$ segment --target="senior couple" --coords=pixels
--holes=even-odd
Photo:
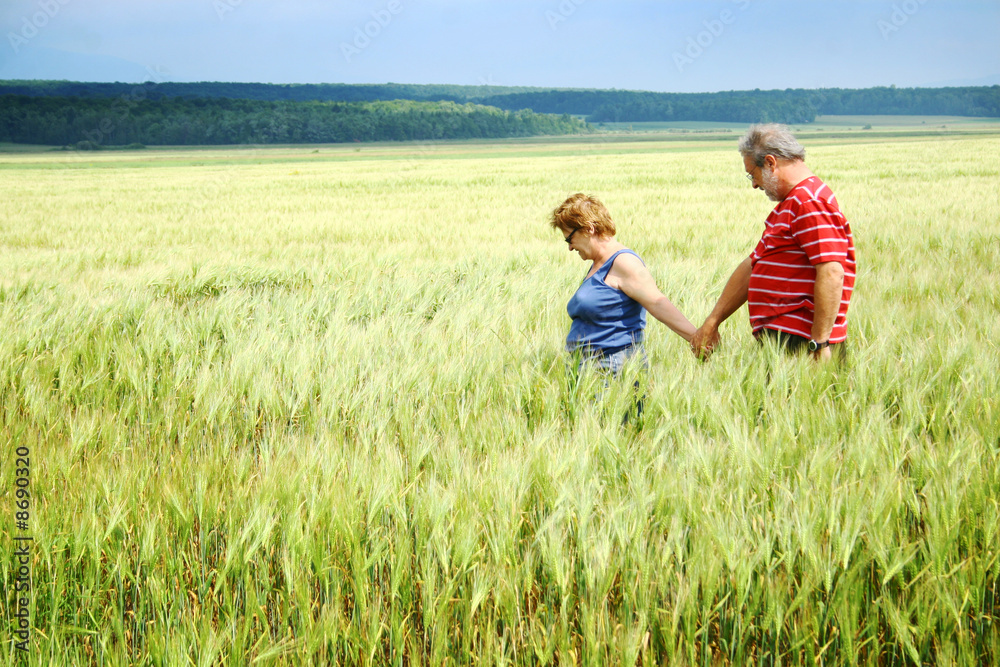
[[[700,328],[696,328],[660,291],[640,257],[614,239],[616,228],[603,203],[583,194],[573,195],[552,213],[551,225],[562,232],[570,249],[593,265],[567,306],[572,322],[566,345],[568,350],[604,372],[617,374],[631,356],[646,364],[643,339],[647,311],[689,342],[693,353],[704,360],[719,343],[719,325],[747,302],[753,334],[757,339],[771,338],[789,353],[806,353],[821,361],[841,354],[847,332],[847,313],[855,277],[855,256],[851,229],[830,189],[805,166],[805,150],[784,125],[752,125],[738,144],[746,175],[755,189],[761,189],[777,205],[767,217],[763,234],[754,250],[733,272],[715,306]]]

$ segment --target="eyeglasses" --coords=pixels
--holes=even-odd
[[[565,242],[570,245],[573,235],[577,232],[582,228],[575,228],[575,229],[571,231],[569,235],[564,238]]]
[[[747,179],[747,180],[753,183],[754,178],[753,177],[753,172],[761,168],[761,165],[759,165],[749,172],[748,171],[745,175]]]

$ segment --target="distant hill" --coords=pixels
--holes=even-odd
[[[0,81],[0,94],[13,94],[33,96],[82,97],[102,97],[139,96],[151,100],[180,97],[193,98],[218,98],[269,101],[316,101],[339,102],[406,100],[467,102],[486,97],[514,93],[543,92],[547,89],[528,87],[468,86],[428,84],[422,85],[389,83],[385,84],[279,84],[204,82],[196,83],[150,82],[137,84],[63,81]]]
[[[80,149],[97,149],[108,146],[138,145],[196,145],[318,143],[495,138],[567,134],[591,131],[585,121],[566,115],[537,114],[530,111],[508,111],[489,106],[443,101],[306,102],[211,98],[165,97],[142,99],[128,95],[59,97],[0,94],[0,142],[65,146]]]
[[[54,81],[0,81],[0,93],[31,96],[84,97],[110,97],[135,100],[156,100],[169,98],[280,101],[368,102],[397,100],[440,101],[481,104],[509,111],[529,109],[537,113],[585,116],[589,122],[696,121],[805,123],[814,120],[817,115],[944,115],[1000,117],[1000,85],[934,88],[804,89],[733,91],[713,93],[671,93],[616,90],[558,89],[523,87],[394,84],[276,84],[207,82],[199,83],[153,83],[137,84]]]

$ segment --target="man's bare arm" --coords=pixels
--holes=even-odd
[[[816,279],[814,287],[814,304],[813,325],[811,331],[812,340],[821,343],[829,340],[840,308],[843,293],[844,273],[843,266],[838,262],[826,262],[815,265],[816,273]],[[829,348],[825,348],[816,352],[817,359],[825,359],[831,356]]]
[[[718,343],[720,339],[718,332],[719,326],[748,300],[749,281],[752,269],[751,258],[747,257],[736,269],[731,276],[711,313],[691,338],[691,347],[695,355],[701,357],[707,357]]]

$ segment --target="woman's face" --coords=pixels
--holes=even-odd
[[[588,259],[592,236],[588,230],[582,227],[580,227],[570,230],[563,230],[567,232],[564,238],[568,246],[568,251],[576,251],[582,259]]]

